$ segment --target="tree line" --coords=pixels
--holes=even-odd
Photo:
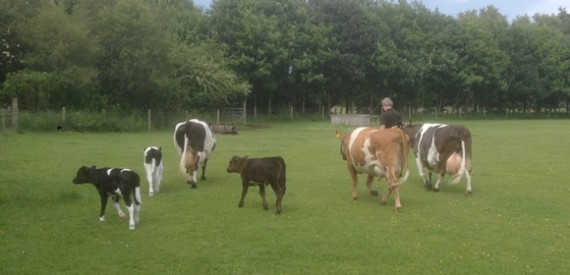
[[[195,7],[191,0],[0,0],[0,101],[3,107],[14,97],[18,98],[21,109],[33,111],[56,110],[65,105],[68,109],[139,111],[149,109],[165,111],[196,110],[242,106],[245,101],[248,107],[270,114],[294,107],[298,112],[311,113],[337,106],[365,113],[379,112],[378,103],[385,96],[391,96],[399,108],[414,110],[429,109],[476,112],[535,112],[568,111],[570,103],[570,16],[562,6],[556,14],[518,17],[511,22],[493,6],[462,12],[455,18],[427,8],[418,1],[353,0],[214,0],[210,8],[205,10]]]

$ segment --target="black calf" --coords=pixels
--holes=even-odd
[[[128,209],[129,213],[129,229],[135,230],[135,223],[139,222],[141,198],[140,191],[140,178],[138,174],[133,171],[128,169],[106,168],[99,168],[82,166],[77,172],[76,176],[73,180],[74,184],[92,183],[97,189],[101,198],[101,206],[99,220],[103,222],[105,219],[105,210],[109,194],[112,196],[114,206],[117,212],[120,217],[126,217],[119,205],[119,201],[122,196]],[[134,199],[134,208],[133,206]]]

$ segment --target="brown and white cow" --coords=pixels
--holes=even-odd
[[[386,178],[388,181],[388,186],[386,191],[383,195],[380,203],[384,204],[393,191],[395,198],[395,210],[398,211],[401,207],[399,192],[399,185],[407,180],[409,173],[408,152],[409,154],[409,141],[407,136],[401,129],[397,128],[384,129],[364,127],[360,127],[351,132],[350,134],[344,135],[337,130],[337,138],[341,138],[341,153],[343,157],[347,162],[347,167],[353,183],[352,198],[356,200],[358,196],[357,191],[358,178],[356,174],[367,174],[368,176],[366,184],[371,195],[377,196],[378,192],[372,188],[372,182],[375,177]]]
[[[456,125],[436,124],[419,124],[415,125],[404,126],[403,130],[409,136],[416,159],[419,172],[424,184],[428,189],[432,189],[432,181],[431,183],[432,172],[438,174],[438,178],[433,190],[438,192],[443,176],[447,173],[454,177],[451,183],[457,184],[465,174],[467,181],[466,195],[472,195],[471,180],[471,171],[472,145],[471,134],[469,130],[463,126]],[[424,167],[429,171],[429,178],[424,173]]]

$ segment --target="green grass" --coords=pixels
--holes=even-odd
[[[274,124],[269,128],[242,131],[237,136],[217,135],[218,145],[209,162],[206,181],[200,181],[197,189],[191,189],[177,170],[178,157],[173,147],[171,132],[114,133],[104,134],[63,132],[59,133],[0,134],[0,274],[109,273],[138,272],[148,274],[277,274],[362,274],[399,272],[406,274],[529,274],[569,273],[570,185],[568,179],[570,148],[568,121],[527,121],[458,121],[471,129],[473,137],[473,197],[465,197],[465,179],[458,185],[444,184],[440,193],[426,191],[420,182],[415,162],[410,158],[411,175],[407,183],[401,187],[402,212],[393,212],[393,196],[386,207],[378,204],[379,197],[370,197],[364,185],[364,176],[360,177],[359,200],[352,202],[350,178],[339,152],[339,144],[334,135],[335,126],[317,122]],[[98,221],[99,196],[91,185],[74,185],[71,181],[80,165],[130,167],[142,176],[143,199],[141,222],[135,231],[129,231],[127,221],[118,217],[110,203],[107,208],[107,219],[103,224]],[[282,155],[287,163],[287,192],[284,198],[282,215],[275,215],[275,195],[268,189],[269,211],[263,211],[256,188],[250,188],[244,208],[237,208],[241,191],[239,175],[226,173],[227,163],[233,155],[256,157]],[[148,187],[144,174],[142,150],[149,145],[161,145],[165,156],[165,172],[161,193],[153,197],[147,197]],[[386,182],[375,182],[375,187],[383,192]]]

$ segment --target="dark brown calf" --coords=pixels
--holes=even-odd
[[[250,185],[259,185],[259,193],[263,201],[263,209],[268,211],[268,205],[265,196],[265,186],[270,184],[276,195],[276,214],[280,214],[282,209],[282,199],[286,190],[286,166],[283,158],[278,156],[274,157],[254,158],[242,157],[234,156],[230,161],[227,170],[228,173],[240,173],[242,180],[242,195],[239,203],[239,207],[243,207],[244,203],[244,199]]]

